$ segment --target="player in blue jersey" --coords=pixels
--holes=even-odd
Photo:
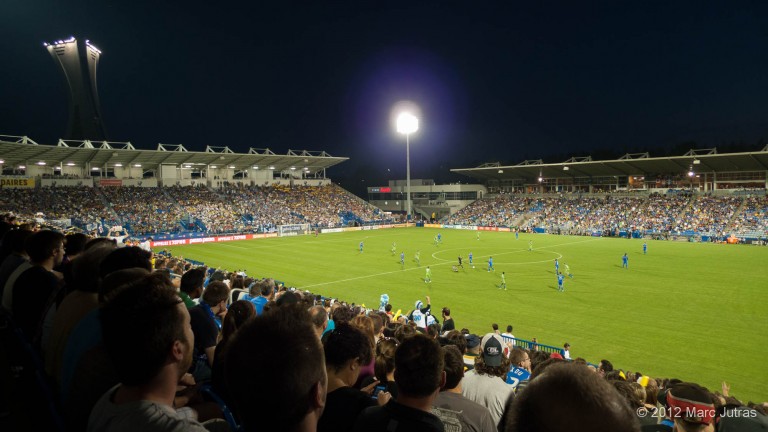
[[[486,271],[490,272],[491,270],[495,271],[495,268],[493,266],[493,260],[492,256],[490,256],[488,262],[488,270]]]
[[[555,268],[556,270],[556,274],[559,274],[559,262],[557,258],[554,261]]]
[[[559,292],[564,292],[564,280],[565,276],[561,273],[558,273],[557,275],[558,289]]]
[[[643,253],[644,255],[647,254],[647,243],[644,241],[642,248],[643,248]]]
[[[437,239],[438,243],[441,243],[442,242],[442,238],[441,233],[438,233],[437,235]]]
[[[362,240],[359,244],[359,252],[362,253],[363,251],[364,244]]]
[[[626,269],[628,269],[628,257],[627,253],[625,253],[622,258],[622,267]]]
[[[519,238],[519,229],[516,229],[515,232],[515,239],[518,240]]]
[[[400,260],[401,266],[404,266],[405,255],[404,252],[401,252],[400,256]]]
[[[468,255],[469,265],[473,268],[474,268],[473,261],[473,255],[471,251]]]

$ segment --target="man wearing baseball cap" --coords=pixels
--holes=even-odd
[[[475,369],[466,373],[462,385],[462,393],[466,398],[484,406],[489,409],[494,422],[498,424],[501,418],[506,403],[509,398],[514,396],[514,387],[505,383],[506,375],[510,368],[510,360],[502,353],[505,345],[501,336],[495,333],[488,333],[481,339],[481,354],[475,359]]]
[[[709,391],[697,384],[684,382],[675,385],[668,390],[667,395],[667,402],[669,406],[671,415],[670,416],[674,422],[674,430],[688,432],[714,432],[715,409],[713,399]]]

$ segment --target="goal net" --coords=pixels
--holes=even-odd
[[[287,236],[305,235],[310,234],[310,224],[291,224],[289,225],[278,225],[278,234],[280,237]]]

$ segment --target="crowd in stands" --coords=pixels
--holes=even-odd
[[[768,232],[768,197],[764,196],[748,196],[744,202],[743,209],[736,217],[733,221],[733,227],[737,232],[760,231]]]
[[[63,187],[59,188],[38,188],[30,189],[0,188],[0,212],[16,214],[19,218],[28,221],[43,218],[48,220],[57,219],[75,219],[84,224],[99,223],[103,220],[114,221],[114,215],[109,209],[99,194],[95,194],[92,188],[82,187]]]
[[[279,186],[248,187],[228,186],[219,190],[213,190],[204,185],[192,186],[175,186],[163,188],[148,188],[131,186],[113,187],[47,187],[28,189],[3,188],[0,192],[0,211],[13,212],[20,220],[40,219],[40,212],[45,220],[65,218],[79,222],[81,227],[100,225],[107,230],[114,225],[125,226],[133,236],[147,236],[160,233],[174,234],[184,231],[193,231],[214,234],[276,231],[278,225],[293,224],[310,224],[314,228],[338,227],[346,223],[382,223],[390,219],[379,210],[337,186]]]
[[[768,196],[696,196],[680,194],[652,194],[646,197],[589,196],[533,197],[503,194],[493,198],[476,201],[443,220],[447,224],[515,227],[525,230],[544,228],[551,232],[585,235],[597,232],[614,236],[620,229],[663,234],[690,232],[722,236],[731,233],[768,232]]]
[[[146,430],[243,431],[547,431],[570,430],[609,431],[742,431],[768,427],[767,404],[741,401],[730,395],[726,383],[713,392],[695,383],[659,378],[616,368],[605,358],[595,364],[571,355],[570,344],[557,351],[512,336],[512,325],[503,334],[495,323],[487,331],[459,329],[447,307],[433,317],[429,296],[416,302],[412,311],[401,316],[383,295],[377,311],[305,291],[291,289],[270,278],[251,277],[244,272],[207,268],[168,254],[155,254],[134,246],[118,248],[113,240],[1,224],[0,229],[0,294],[4,329],[17,328],[32,356],[41,359],[27,366],[48,377],[54,399],[46,412],[44,400],[26,406],[37,415],[19,419],[32,430],[52,430],[37,423],[48,416],[62,416],[67,430],[110,431]],[[0,398],[0,412],[12,402]]]
[[[172,234],[188,231],[212,234],[266,232],[275,231],[278,225],[295,224],[309,224],[314,228],[336,227],[349,223],[381,223],[391,220],[378,209],[336,186],[282,186],[246,187],[231,184],[215,191],[204,185],[146,188],[129,186],[96,188],[80,187],[46,187],[30,189],[3,188],[0,192],[0,211],[14,212],[21,221],[69,219],[81,227],[124,225],[132,236],[148,236],[160,233]],[[768,198],[764,195],[716,196],[654,193],[647,196],[569,196],[550,197],[501,194],[491,198],[478,200],[443,220],[447,224],[516,227],[523,230],[543,228],[551,232],[579,235],[588,235],[596,232],[615,236],[619,231],[628,230],[665,235],[688,232],[718,236],[743,233],[768,233]]]

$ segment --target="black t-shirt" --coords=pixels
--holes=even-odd
[[[350,387],[341,387],[327,394],[326,405],[317,427],[317,432],[342,432],[351,431],[354,423],[360,413],[366,408],[371,407],[376,405],[376,400],[372,399],[369,395],[357,389]]]
[[[443,323],[442,330],[441,330],[443,333],[447,331],[455,330],[455,325],[453,320],[452,318],[450,319],[445,319]]]
[[[42,322],[48,309],[55,299],[55,295],[58,289],[58,280],[54,274],[42,267],[35,265],[20,274],[13,287],[13,296],[12,311],[17,324],[29,341],[37,343],[42,327]]]
[[[205,349],[216,346],[219,330],[214,320],[202,306],[196,306],[189,309],[192,330],[195,338],[194,347],[195,345],[195,354],[199,356],[205,353]]]
[[[394,401],[391,401],[382,407],[373,407],[365,409],[357,419],[352,430],[355,432],[444,432],[444,425],[438,417],[430,413],[412,408],[398,403]]]

